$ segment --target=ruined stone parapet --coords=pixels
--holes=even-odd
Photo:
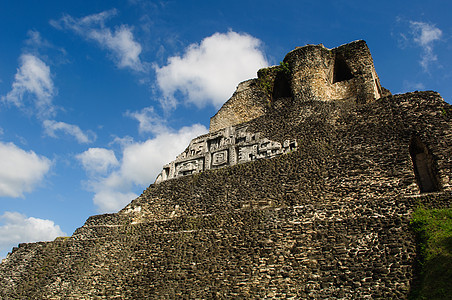
[[[331,49],[326,48],[322,44],[299,47],[288,53],[280,65],[262,69],[258,71],[258,78],[240,83],[235,93],[211,119],[210,124],[210,133],[224,128],[252,120],[266,113],[273,105],[277,105],[280,98],[292,98],[296,101],[302,102],[307,101],[346,101],[358,104],[368,103],[391,94],[388,90],[382,87],[374,66],[372,57],[365,41],[360,40]]]
[[[388,91],[382,88],[374,66],[371,54],[365,42],[361,40],[346,44],[330,50],[322,45],[309,45],[297,48],[286,55],[284,62],[288,64],[292,74],[290,81],[291,92],[294,98],[299,101],[314,100],[330,101],[333,100],[345,100],[357,103],[365,103],[370,102],[390,94]]]
[[[214,132],[218,130],[252,120],[266,113],[270,99],[268,97],[257,84],[259,83],[257,79],[250,79],[239,84],[236,90],[232,96],[210,120],[210,132]]]
[[[157,178],[156,183],[164,180],[201,172],[206,170],[261,158],[257,153],[248,153],[248,158],[238,158],[240,151],[249,151],[237,145],[236,138],[231,131],[242,132],[239,128],[231,127],[257,118],[266,114],[273,108],[277,107],[282,98],[290,98],[297,102],[316,101],[344,101],[358,104],[362,104],[374,101],[384,96],[390,95],[389,91],[381,87],[380,82],[375,70],[370,52],[364,41],[356,41],[330,50],[322,45],[310,45],[299,47],[288,53],[280,65],[262,69],[258,71],[258,78],[245,81],[239,84],[234,94],[211,119],[209,131],[212,137],[201,137],[193,140],[188,149],[175,160],[164,167],[162,172]],[[210,143],[219,136],[223,136],[222,140],[227,146],[222,145],[221,151],[214,152],[210,148]],[[282,152],[283,146],[278,143],[278,153]],[[260,149],[263,145],[253,144]]]
[[[264,158],[271,158],[297,149],[297,144],[296,140],[285,140],[282,144],[262,137],[260,133],[247,132],[247,126],[230,126],[214,133],[201,136],[192,140],[189,146],[184,152],[177,156],[175,160],[164,166],[162,171],[158,176],[155,183],[159,183],[165,180],[198,173],[207,170],[221,168]]]

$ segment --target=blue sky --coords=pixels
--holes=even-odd
[[[210,118],[232,94],[239,82],[254,77],[259,68],[280,63],[286,53],[298,46],[321,43],[330,48],[359,39],[365,39],[371,50],[377,72],[383,86],[396,93],[418,90],[434,90],[440,92],[447,102],[452,102],[452,41],[451,2],[447,1],[245,1],[140,1],[18,1],[0,1],[0,247],[0,257],[4,257],[11,248],[21,242],[53,239],[57,236],[70,235],[91,215],[118,211],[138,195],[153,182],[161,167],[186,148],[191,138],[207,132]]]

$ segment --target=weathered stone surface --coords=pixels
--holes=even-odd
[[[173,161],[163,167],[163,171],[158,176],[155,183],[159,183],[165,180],[195,174],[207,170],[221,168],[265,158],[271,158],[297,150],[297,144],[296,140],[286,140],[282,143],[270,140],[266,138],[262,138],[260,133],[247,132],[247,126],[231,126],[215,132],[193,139],[190,143],[189,147]]]
[[[220,169],[221,155],[210,162],[216,167],[188,176],[183,176],[151,185],[119,213],[93,216],[69,238],[46,243],[21,244],[0,266],[0,299],[79,299],[218,298],[405,299],[410,289],[416,252],[414,237],[409,228],[409,219],[414,208],[421,204],[427,207],[450,207],[452,200],[452,108],[436,92],[416,92],[400,95],[381,97],[372,101],[328,101],[290,97],[275,97],[264,114],[244,124],[247,134],[259,133],[259,137],[283,144],[285,140],[297,140],[297,150],[269,159],[260,159]],[[213,132],[201,138],[215,136]]]
[[[380,82],[374,67],[372,58],[369,49],[364,41],[356,41],[330,50],[321,45],[310,45],[298,48],[287,54],[284,60],[288,64],[292,74],[291,78],[290,85],[294,98],[300,101],[318,100],[327,101],[341,100],[350,101],[357,103],[365,103],[370,102],[390,94],[388,91],[381,87]]]
[[[337,100],[364,103],[372,101],[391,94],[388,90],[382,87],[374,67],[370,51],[364,41],[357,41],[329,50],[322,45],[309,45],[297,48],[287,54],[281,66],[276,66],[259,70],[257,79],[248,80],[239,84],[235,93],[211,119],[210,124],[210,132],[214,132],[223,128],[247,122],[265,114],[269,110],[269,106],[280,98],[294,97],[296,101],[332,101]]]
[[[268,104],[270,100],[268,95],[265,92],[258,84],[259,83],[257,79],[253,79],[246,81],[239,84],[234,94],[210,120],[210,127],[209,131],[212,132],[231,126],[240,124],[251,120],[264,114],[267,110]]]

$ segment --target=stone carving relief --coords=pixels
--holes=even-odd
[[[222,150],[224,151],[219,151],[212,154],[212,167],[218,167],[228,163],[228,150]]]
[[[184,161],[175,164],[176,173],[176,177],[182,176],[189,175],[200,172],[204,170],[204,160],[203,158],[199,158],[194,160]]]
[[[193,139],[185,151],[176,157],[176,160],[164,166],[162,172],[157,176],[156,183],[170,179],[195,174],[210,169],[215,169],[265,158],[271,158],[297,149],[297,144],[296,140],[286,140],[283,144],[265,138],[261,138],[260,133],[255,133],[247,132],[247,126],[231,126],[216,132]]]

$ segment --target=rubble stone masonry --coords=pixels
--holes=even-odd
[[[452,108],[436,92],[417,92],[391,96],[381,88],[373,66],[357,78],[358,67],[369,67],[369,59],[352,59],[345,45],[333,51],[317,46],[306,46],[289,53],[286,60],[292,71],[288,85],[277,83],[281,87],[291,87],[290,93],[272,90],[272,98],[263,114],[236,125],[225,122],[221,127],[239,126],[247,138],[259,132],[259,138],[283,145],[285,140],[297,140],[297,149],[268,159],[259,159],[220,168],[221,157],[211,160],[212,168],[152,184],[142,194],[118,213],[93,216],[69,238],[59,238],[54,241],[19,245],[0,265],[0,299],[216,299],[271,298],[320,299],[406,299],[415,276],[416,246],[413,232],[409,229],[410,216],[415,207],[450,207],[452,198]],[[334,87],[327,91],[304,86],[321,82],[326,73],[331,86],[341,81],[356,80],[343,85],[359,86],[350,98],[326,101],[322,98],[340,94]],[[295,58],[312,56],[312,64],[324,61],[330,62],[324,69],[346,64],[348,70],[329,73],[317,71],[306,77],[293,75],[304,68]],[[351,52],[368,54],[363,41],[351,43]],[[209,137],[217,134],[223,138],[223,131],[211,129]],[[295,85],[303,85],[302,89],[294,90]],[[340,53],[340,62],[333,61]]]

